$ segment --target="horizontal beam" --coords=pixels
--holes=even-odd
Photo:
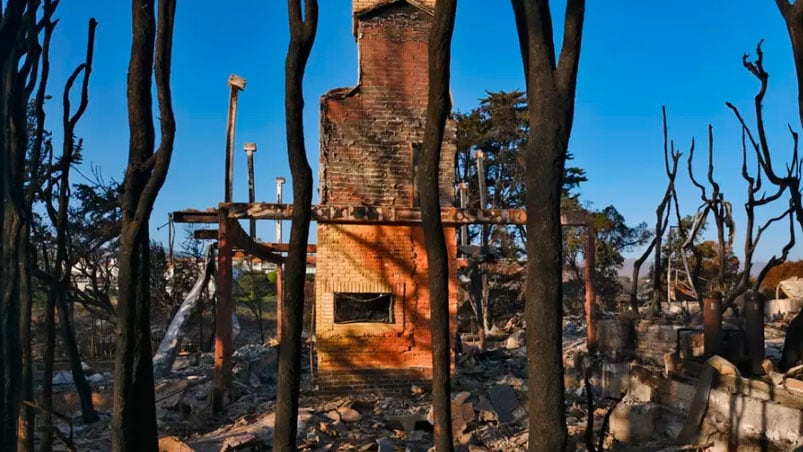
[[[281,254],[277,253],[255,241],[247,234],[239,223],[230,218],[227,220],[221,220],[229,223],[228,231],[235,246],[239,247],[247,253],[266,261],[278,264],[282,264],[284,259]]]
[[[203,240],[218,240],[218,229],[197,229],[192,231],[194,239]],[[271,252],[282,253],[289,252],[289,243],[280,243],[258,242],[261,247]],[[307,254],[313,254],[317,253],[317,244],[307,244]]]
[[[312,220],[320,223],[400,225],[421,223],[421,208],[392,206],[382,207],[370,206],[315,205],[312,208]],[[476,224],[496,224],[527,225],[527,212],[523,209],[463,209],[444,206],[441,210],[441,218],[444,225],[453,226]],[[228,210],[228,217],[234,219],[290,220],[292,215],[292,204],[256,203],[232,203],[220,205]],[[174,221],[180,223],[218,223],[218,210],[207,209],[206,211],[188,210],[173,212]],[[561,214],[561,224],[565,226],[584,226],[588,224],[589,216],[585,211],[568,211]]]
[[[193,231],[193,238],[199,240],[218,240],[218,229],[197,229]]]
[[[176,223],[196,223],[215,224],[219,223],[218,210],[216,209],[208,209],[203,211],[195,209],[187,209],[185,210],[177,211],[173,212],[173,221]]]

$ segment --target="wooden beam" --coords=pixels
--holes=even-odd
[[[312,220],[321,223],[402,225],[421,223],[421,213],[420,208],[392,206],[313,205],[312,210]],[[527,212],[523,209],[487,209],[443,207],[440,212],[444,225],[453,226],[472,224],[508,224],[525,225],[527,221]],[[243,219],[290,220],[292,213],[292,204],[258,203],[223,203],[220,207],[228,207],[228,218]],[[217,223],[217,210],[201,211],[197,210],[174,211],[174,221],[180,223]],[[561,214],[561,223],[565,226],[585,226],[590,221],[586,211],[566,211]]]
[[[218,209],[208,209],[204,211],[193,209],[184,210],[173,212],[175,223],[204,223],[213,224],[218,223]]]
[[[216,277],[217,289],[217,304],[215,324],[214,379],[212,407],[215,414],[219,413],[224,407],[228,398],[228,393],[231,389],[232,365],[231,361],[233,349],[232,332],[232,316],[233,306],[232,291],[233,287],[232,272],[233,243],[228,233],[229,225],[237,222],[227,218],[225,208],[220,211],[218,235],[218,265]]]
[[[289,252],[289,243],[261,243],[261,245],[275,252]],[[307,249],[307,254],[313,254],[317,253],[317,244],[308,244]]]
[[[271,249],[251,239],[249,235],[236,220],[229,218],[229,235],[235,246],[239,247],[248,254],[252,255],[266,261],[278,264],[281,264],[284,260],[281,254],[276,253]]]
[[[193,231],[193,235],[194,239],[203,240],[218,240],[218,230],[214,229],[198,229]]]

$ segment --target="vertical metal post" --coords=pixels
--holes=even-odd
[[[458,187],[460,208],[465,209],[467,208],[468,200],[468,183],[464,181],[459,183]],[[468,246],[468,225],[461,225],[461,231],[460,246]]]
[[[487,191],[484,161],[484,153],[480,150],[476,150],[474,154],[477,166],[480,206],[483,209],[487,207]],[[486,331],[490,331],[491,325],[488,302],[489,294],[489,285],[488,276],[483,265],[479,265],[482,270],[482,294],[481,298],[482,318],[483,327]],[[488,226],[483,224],[481,230],[481,249],[483,254],[488,252],[488,240],[489,230]]]
[[[281,340],[281,324],[283,300],[283,264],[279,263],[277,266],[277,276],[276,280],[277,288],[276,296],[277,316],[277,340]],[[283,200],[283,186],[285,182],[285,177],[276,177],[277,201],[278,204],[282,204]],[[282,243],[282,220],[276,220],[276,243]]]
[[[217,304],[215,324],[214,376],[213,397],[213,411],[216,413],[220,412],[227,402],[227,395],[231,386],[232,328],[232,260],[233,254],[232,243],[228,236],[229,222],[227,209],[222,206],[219,210],[218,241],[218,264],[216,277],[217,287]]]
[[[474,156],[477,166],[480,208],[483,209],[487,207],[487,191],[485,170],[484,163],[484,153],[480,150],[475,150]],[[481,245],[486,248],[488,244],[488,225],[482,225]]]
[[[283,191],[283,186],[285,182],[285,177],[276,177],[275,182],[276,182],[277,196],[277,203],[282,205]],[[277,219],[276,224],[276,242],[281,244],[282,240],[282,221]]]
[[[238,98],[238,91],[245,90],[246,80],[233,74],[229,76],[228,85],[230,88],[230,95],[228,111],[226,134],[227,135],[226,148],[225,179],[225,189],[224,202],[229,203],[233,201],[233,181],[235,129],[237,112]]]
[[[704,298],[704,310],[703,314],[704,330],[704,358],[707,359],[714,355],[719,353],[720,335],[722,317],[721,308],[721,294],[716,293],[708,297]]]
[[[764,359],[765,351],[764,321],[763,302],[762,295],[756,292],[748,291],[744,296],[744,313],[746,324],[745,326],[747,342],[747,350],[751,365],[751,370],[754,375],[759,375],[763,373],[761,364]]]
[[[257,143],[247,142],[244,145],[244,150],[247,154],[248,166],[248,177],[249,199],[249,203],[255,203],[255,189],[254,166],[253,158],[254,154],[257,150]],[[250,217],[249,221],[250,231],[250,236],[252,240],[256,240],[256,219]]]

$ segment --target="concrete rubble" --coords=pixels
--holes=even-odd
[[[712,376],[701,412],[695,413],[703,365],[680,364],[672,367],[658,361],[658,351],[668,347],[657,340],[663,337],[674,344],[677,339],[677,327],[613,319],[598,330],[606,354],[587,354],[584,319],[571,317],[564,320],[564,360],[569,450],[586,450],[584,436],[589,422],[588,391],[593,399],[591,418],[596,440],[603,431],[605,450],[683,450],[694,445],[700,450],[727,450],[729,444],[739,443],[739,450],[791,450],[803,444],[803,366],[781,375],[767,359],[765,377],[748,379],[732,364],[720,356],[708,361]],[[207,354],[179,356],[170,377],[157,381],[156,393],[161,450],[184,452],[263,450],[271,445],[275,418],[276,346],[247,344],[234,353],[233,371],[235,384],[228,407],[218,416],[211,415],[212,358]],[[526,347],[523,343],[523,322],[518,314],[486,337],[486,348],[480,351],[472,334],[463,334],[464,353],[456,358],[457,367],[452,386],[452,427],[457,451],[526,450],[528,414],[526,410]],[[321,396],[306,367],[302,382],[298,443],[300,450],[427,451],[433,444],[430,388],[412,385],[404,394],[368,392]],[[98,444],[108,440],[108,429],[75,425],[76,444]],[[784,323],[770,322],[767,329],[767,348],[770,359],[778,345]],[[680,441],[678,437],[697,413],[700,420],[690,441]],[[635,347],[621,336],[634,334],[641,342]],[[646,359],[638,355],[638,348],[644,349]],[[761,449],[763,443],[773,447]]]

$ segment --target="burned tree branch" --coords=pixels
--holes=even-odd
[[[668,180],[664,195],[656,210],[656,221],[655,234],[644,253],[634,263],[630,294],[630,300],[631,310],[635,313],[639,313],[638,293],[638,278],[641,267],[651,253],[655,250],[654,275],[660,275],[662,238],[667,227],[671,210],[671,201],[676,198],[675,181],[678,169],[678,163],[681,156],[681,152],[676,152],[668,137],[668,130],[666,108],[662,105],[662,120],[663,148],[665,171]],[[655,307],[659,306],[660,286],[660,278],[655,277],[653,281],[653,303]],[[692,140],[692,149],[694,144]]]

